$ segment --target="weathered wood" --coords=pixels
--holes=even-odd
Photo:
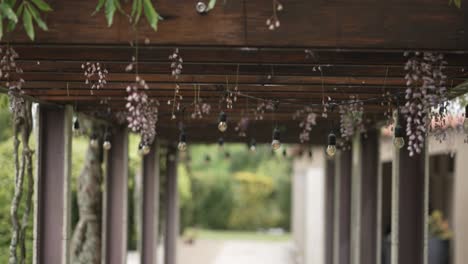
[[[159,164],[160,154],[158,142],[154,142],[152,147],[150,153],[143,157],[142,182],[142,200],[143,204],[142,213],[142,228],[141,264],[157,264],[157,257],[159,234],[158,230],[159,218],[159,184],[160,180],[159,178],[160,168]]]
[[[111,140],[112,148],[107,152],[106,161],[106,169],[104,199],[104,210],[105,214],[103,222],[105,239],[103,247],[103,251],[105,263],[125,264],[127,255],[127,226],[128,210],[127,206],[128,202],[128,137],[128,130],[125,128],[116,128],[112,131]]]
[[[166,181],[166,186],[165,190],[166,194],[165,199],[165,230],[164,263],[167,264],[176,264],[177,260],[177,241],[179,234],[179,205],[178,200],[177,179],[178,175],[177,172],[178,160],[177,149],[173,145],[169,145],[167,150],[166,165],[167,176]]]
[[[54,109],[39,105],[37,117],[39,126],[37,130],[36,138],[38,155],[37,162],[37,178],[35,182],[35,196],[34,247],[34,252],[33,263],[40,264],[62,264],[69,263],[69,242],[71,230],[70,215],[71,191],[70,193],[71,146],[72,110],[70,106],[63,109]]]

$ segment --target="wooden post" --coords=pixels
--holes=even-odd
[[[336,169],[335,174],[334,218],[334,251],[333,264],[350,264],[350,217],[351,209],[350,211],[351,189],[351,173],[352,167],[351,165],[352,161],[351,159],[352,155],[351,151],[339,151],[335,158]]]
[[[166,168],[167,172],[166,184],[166,193],[167,193],[165,201],[166,205],[165,225],[166,229],[165,236],[165,251],[164,260],[165,264],[176,264],[177,253],[176,250],[177,241],[179,230],[179,208],[178,201],[177,178],[177,167],[178,163],[177,150],[174,146],[170,145],[167,151],[167,164]]]
[[[378,214],[377,207],[377,202],[379,163],[379,138],[378,131],[374,130],[367,132],[367,137],[362,139],[362,150],[360,163],[361,169],[361,209],[360,252],[360,264],[375,264],[378,256],[377,252],[377,218]]]
[[[143,205],[142,214],[142,230],[141,235],[142,239],[141,254],[141,264],[157,264],[158,229],[159,203],[159,174],[160,170],[159,163],[159,145],[156,141],[153,145],[149,154],[144,156],[142,170],[142,201]]]
[[[128,181],[128,130],[125,128],[115,128],[112,133],[112,148],[107,152],[106,161],[106,166],[104,200],[104,210],[103,224],[104,236],[103,257],[105,263],[122,264],[126,264],[127,248],[127,227]]]
[[[326,197],[326,202],[325,206],[326,210],[326,216],[325,214],[326,219],[325,224],[326,228],[325,235],[325,264],[333,264],[333,241],[334,223],[333,225],[334,217],[334,198],[335,194],[334,190],[335,184],[335,164],[333,159],[328,159],[324,162],[326,162],[325,175]]]
[[[362,155],[361,134],[359,133],[353,137],[352,144],[352,155],[351,198],[351,232],[350,255],[351,260],[350,261],[351,264],[361,264],[361,259],[360,255],[361,251],[361,216],[362,212],[361,207],[362,196],[361,192],[362,188]]]
[[[427,229],[428,207],[428,192],[427,147],[423,150],[421,154],[417,154],[413,157],[410,157],[407,148],[405,146],[400,150],[395,150],[395,155],[393,164],[392,223],[392,264],[427,264]]]
[[[69,262],[69,243],[71,231],[70,216],[71,195],[70,188],[71,146],[72,108],[68,106],[64,108],[57,109],[57,108],[52,109],[40,104],[36,115],[38,127],[36,131],[37,153],[37,179],[35,180],[34,215],[34,231],[35,239],[33,262],[37,264],[64,264]]]

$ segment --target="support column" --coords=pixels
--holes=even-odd
[[[326,231],[325,229],[325,264],[333,264],[333,247],[334,217],[334,198],[335,194],[334,190],[335,186],[335,163],[333,159],[328,159],[324,162],[326,163],[325,171],[325,175],[326,197],[325,206],[326,210],[325,215],[326,219],[325,224]]]
[[[377,227],[377,218],[378,214],[377,209],[378,193],[379,147],[379,136],[378,131],[372,130],[367,133],[367,137],[362,139],[362,150],[360,163],[361,169],[361,191],[360,195],[361,199],[361,209],[360,252],[360,264],[375,264],[377,260]]]
[[[166,228],[165,237],[165,251],[164,260],[165,264],[176,264],[177,253],[176,250],[177,241],[179,230],[179,208],[178,201],[177,178],[177,164],[178,166],[177,150],[174,146],[170,145],[167,151],[167,164],[166,168],[167,172],[166,185],[166,206],[165,224]]]
[[[61,264],[68,263],[69,257],[69,244],[71,231],[70,216],[71,197],[70,186],[71,148],[72,108],[68,106],[64,108],[50,108],[40,105],[38,108],[37,120],[38,128],[36,131],[37,155],[37,179],[35,180],[34,215],[35,240],[33,262],[37,264]]]
[[[428,197],[427,152],[427,146],[420,155],[416,153],[414,157],[410,157],[407,148],[405,147],[400,150],[396,150],[393,164],[392,223],[392,264],[427,264],[427,231]]]
[[[143,201],[142,216],[142,230],[141,234],[142,238],[141,255],[141,264],[157,264],[158,232],[159,201],[159,174],[160,170],[159,161],[159,145],[156,141],[152,147],[150,153],[143,158],[142,181]]]
[[[350,204],[351,196],[351,174],[352,168],[351,164],[352,162],[351,158],[352,154],[351,151],[339,151],[335,158],[336,171],[335,176],[335,185],[334,208],[334,251],[333,264],[350,264],[350,226],[351,202]]]
[[[359,133],[353,137],[352,146],[352,159],[351,194],[351,234],[350,257],[351,258],[350,263],[353,264],[361,264],[361,255],[360,257],[361,249],[361,216],[362,212],[361,208],[362,196],[362,155],[361,134]]]
[[[127,255],[127,228],[128,180],[128,130],[125,128],[117,128],[113,130],[111,143],[113,147],[107,152],[106,163],[106,169],[104,199],[104,214],[103,221],[104,239],[103,256],[105,263],[120,264],[125,264]]]

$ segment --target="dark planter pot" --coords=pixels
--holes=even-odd
[[[430,238],[428,242],[428,264],[449,264],[449,255],[450,245],[449,240],[443,240],[436,238]],[[382,264],[391,264],[391,245],[390,236],[387,236],[384,240],[383,244],[382,255]]]
[[[430,238],[428,244],[428,260],[429,264],[448,264],[449,262],[449,251],[450,247],[449,240],[442,240],[438,238]]]

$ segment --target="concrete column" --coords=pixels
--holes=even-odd
[[[143,158],[142,179],[142,189],[143,193],[142,195],[143,199],[142,220],[142,232],[141,260],[141,264],[157,264],[158,229],[159,203],[159,173],[160,169],[159,164],[159,145],[156,141],[152,147],[150,153]]]
[[[351,197],[351,235],[350,252],[351,264],[361,264],[361,259],[360,255],[361,251],[361,216],[362,212],[361,208],[362,194],[362,154],[361,135],[360,133],[353,136],[352,147],[352,154]]]
[[[167,193],[165,201],[166,205],[165,224],[166,229],[165,236],[165,245],[164,249],[165,251],[164,260],[165,264],[176,264],[177,260],[177,254],[176,250],[177,244],[177,240],[179,233],[179,208],[178,201],[177,178],[177,167],[178,163],[177,150],[174,146],[170,145],[167,151],[167,163],[166,167],[167,173],[166,184],[166,193]]]
[[[61,264],[68,263],[69,259],[69,244],[71,232],[70,215],[71,196],[70,187],[72,110],[69,106],[59,109],[55,108],[53,109],[40,105],[36,114],[36,123],[39,127],[36,131],[37,154],[36,175],[34,196],[34,251],[33,262],[37,264]]]
[[[427,264],[427,227],[428,205],[428,186],[427,159],[427,148],[420,153],[410,158],[407,148],[405,147],[400,150],[395,150],[395,156],[393,164],[392,203],[392,264]]]
[[[120,264],[125,264],[127,256],[127,237],[128,199],[128,130],[125,128],[117,128],[112,131],[112,148],[107,152],[106,161],[106,166],[104,198],[104,208],[103,227],[104,233],[103,256],[105,263]]]
[[[362,148],[360,164],[361,168],[361,195],[360,244],[360,264],[375,264],[378,257],[377,245],[379,245],[376,240],[378,238],[377,233],[377,222],[378,210],[377,212],[378,190],[379,152],[379,136],[378,131],[372,130],[367,133],[367,137],[362,139]]]
[[[336,171],[335,176],[335,185],[334,208],[334,251],[333,264],[350,264],[350,230],[351,202],[350,204],[351,196],[351,181],[352,161],[351,159],[352,155],[351,151],[339,151],[335,158]]]
[[[326,219],[325,224],[325,264],[333,264],[333,243],[334,221],[334,198],[335,194],[334,190],[335,184],[335,164],[334,159],[327,159],[325,165],[325,190],[326,194],[325,201],[325,215]]]

